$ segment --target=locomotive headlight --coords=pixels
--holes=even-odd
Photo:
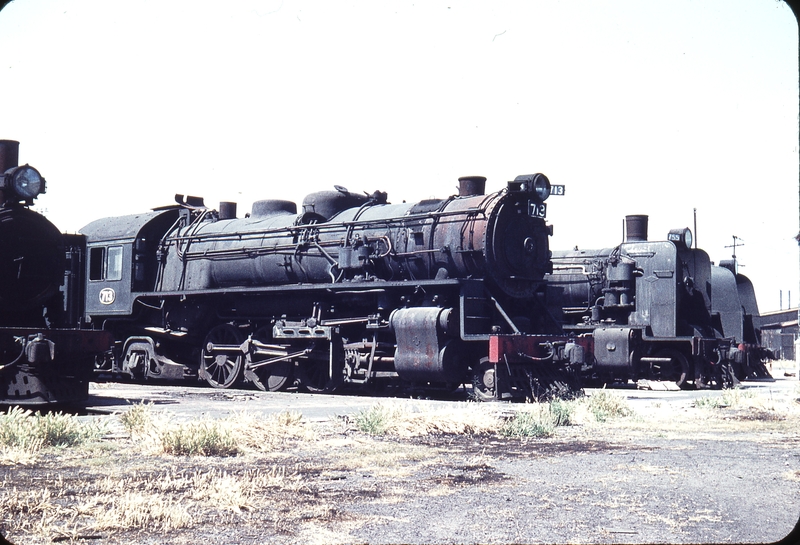
[[[688,249],[692,249],[693,239],[692,231],[688,228],[683,228],[681,229],[674,229],[669,231],[668,236],[668,240],[676,244],[676,246]]]
[[[10,189],[20,200],[30,200],[45,192],[45,180],[36,169],[27,165],[8,170],[5,174],[2,187],[7,190]]]
[[[544,174],[538,173],[537,174],[517,176],[514,181],[522,183],[526,191],[535,193],[540,201],[544,201],[550,196],[551,190],[551,185],[549,179]]]
[[[542,201],[546,200],[550,196],[551,186],[549,179],[545,175],[541,174],[536,174],[533,181],[533,190]]]

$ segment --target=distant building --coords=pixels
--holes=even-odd
[[[775,354],[776,358],[788,360],[795,360],[794,342],[800,330],[798,326],[798,308],[793,309],[776,311],[763,313],[759,316],[754,316],[753,321],[756,328],[760,329],[762,346],[768,348]]]

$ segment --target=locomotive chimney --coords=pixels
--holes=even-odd
[[[0,176],[7,170],[18,166],[19,142],[11,140],[0,140]]]
[[[459,196],[464,197],[468,196],[481,195],[485,194],[485,183],[488,178],[481,176],[467,176],[458,178],[459,184]]]
[[[237,203],[233,202],[228,202],[224,201],[220,202],[219,211],[219,219],[222,220],[232,219],[236,219],[237,209]]]
[[[645,242],[648,238],[648,215],[629,215],[625,217],[626,225],[626,242]]]

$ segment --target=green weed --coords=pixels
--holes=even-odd
[[[134,406],[127,411],[118,415],[118,417],[123,426],[132,437],[141,436],[147,433],[153,422],[151,411],[152,403],[143,403]]]
[[[394,420],[399,416],[399,409],[383,404],[378,403],[366,409],[359,411],[355,416],[355,423],[358,430],[371,435],[384,435],[392,425]]]
[[[626,400],[622,396],[604,390],[600,390],[587,397],[579,400],[584,403],[597,422],[604,422],[612,418],[632,416],[633,412]]]
[[[44,447],[70,447],[80,445],[86,442],[99,439],[106,431],[104,426],[98,423],[86,423],[79,420],[76,416],[60,413],[53,413],[41,414],[17,407],[11,407],[6,414],[0,415],[0,446],[35,452]]]
[[[507,437],[547,437],[552,435],[556,427],[554,423],[553,417],[548,408],[542,411],[542,407],[538,407],[532,410],[527,410],[519,411],[510,419],[505,422],[499,430],[500,434]]]
[[[159,437],[163,453],[179,456],[232,456],[238,454],[239,448],[235,439],[214,421],[203,421],[179,425],[160,432]]]

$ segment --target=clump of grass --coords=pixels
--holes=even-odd
[[[225,428],[237,441],[240,447],[260,451],[270,451],[292,441],[301,440],[314,440],[317,436],[313,426],[303,420],[303,414],[297,411],[283,411],[264,416],[247,413],[233,415],[224,421]]]
[[[139,439],[143,446],[157,452],[185,456],[199,455],[204,456],[229,456],[238,454],[242,449],[269,450],[282,443],[295,438],[314,438],[314,433],[303,420],[302,413],[295,411],[285,411],[269,415],[265,417],[243,412],[220,421],[207,420],[200,422],[178,425],[171,422],[167,414],[152,412],[152,404],[140,404],[117,416],[132,438]]]
[[[515,412],[511,417],[500,415],[497,406],[482,404],[467,404],[454,409],[443,410],[424,408],[417,410],[405,406],[380,403],[358,412],[352,420],[358,430],[371,435],[393,434],[397,435],[416,436],[434,433],[459,434],[498,434],[508,437],[544,437],[552,435],[557,427],[573,425],[587,420],[605,422],[613,418],[632,416],[633,412],[625,398],[617,394],[603,390],[574,400],[554,399],[546,403],[535,403],[528,405],[526,409]]]
[[[150,429],[153,423],[153,419],[151,409],[153,403],[146,403],[142,402],[123,413],[119,414],[118,417],[123,426],[132,437],[140,437],[146,435]]]
[[[554,399],[548,403],[549,410],[554,426],[567,426],[573,424],[576,402],[574,401],[565,401],[558,399]]]
[[[746,399],[750,399],[754,397],[754,395],[751,391],[735,388],[733,389],[727,389],[723,391],[722,396],[723,402],[730,406],[735,406],[740,404]]]
[[[706,408],[713,409],[721,407],[721,401],[719,396],[703,396],[694,400],[693,401],[692,405],[697,408]]]
[[[502,435],[508,437],[547,437],[553,435],[557,427],[570,425],[574,424],[574,416],[578,405],[581,401],[571,400],[567,401],[559,399],[554,399],[546,403],[539,403],[531,405],[528,409],[519,411],[511,418],[503,423],[498,432]]]
[[[301,476],[296,473],[287,474],[285,466],[274,466],[269,470],[254,470],[246,471],[242,474],[233,474],[225,471],[213,470],[194,473],[191,478],[191,500],[198,502],[207,507],[211,506],[223,510],[238,513],[255,508],[261,499],[266,489],[298,491],[306,486]]]
[[[181,456],[232,456],[238,454],[239,447],[236,441],[226,430],[222,429],[218,422],[210,421],[192,422],[176,426],[162,431],[159,436],[163,453]]]
[[[474,435],[495,433],[499,421],[494,407],[472,404],[443,408],[434,408],[423,406],[407,406],[389,403],[378,403],[357,413],[352,420],[358,430],[371,435],[381,435],[390,434],[409,437],[433,434],[465,434]]]
[[[384,435],[395,423],[394,421],[403,417],[403,411],[398,407],[391,406],[387,404],[379,403],[360,411],[355,416],[355,424],[358,430],[371,435]]]
[[[538,405],[535,409],[531,409],[519,411],[511,418],[506,421],[499,429],[500,434],[507,437],[547,437],[553,434],[556,426],[554,418],[547,405]]]
[[[6,414],[0,415],[0,446],[32,452],[36,452],[45,447],[71,447],[80,445],[90,441],[99,439],[105,432],[105,427],[98,423],[89,423],[80,421],[76,416],[60,413],[51,413],[41,414],[17,407],[11,407]]]
[[[193,521],[185,505],[178,501],[158,495],[136,491],[126,491],[122,494],[118,494],[109,498],[110,504],[104,505],[102,509],[97,509],[93,529],[98,530],[146,528],[152,530],[166,531],[190,527]]]
[[[581,399],[580,402],[585,403],[587,409],[597,422],[605,422],[610,419],[614,418],[631,416],[633,412],[626,400],[621,396],[605,390],[601,390]]]

